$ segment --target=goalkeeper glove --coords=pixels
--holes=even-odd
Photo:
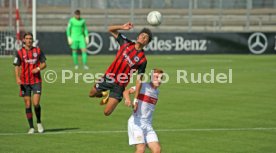
[[[71,45],[73,41],[72,40],[69,36],[68,38],[67,36],[68,44]]]
[[[86,44],[88,45],[89,41],[89,37],[87,37],[89,36],[85,37]]]

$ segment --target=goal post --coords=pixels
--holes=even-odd
[[[0,56],[9,56],[14,55],[15,51],[21,48],[22,46],[22,40],[24,33],[28,32],[32,32],[33,34],[34,40],[34,44],[32,45],[36,46],[38,42],[37,40],[36,25],[36,0],[10,0],[5,3],[1,3],[0,6],[0,14],[1,12],[0,19]]]
[[[32,30],[34,43],[32,44],[35,46],[37,46],[38,42],[36,32],[36,0],[32,0]]]

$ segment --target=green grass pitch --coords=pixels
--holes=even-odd
[[[161,86],[159,100],[154,114],[153,126],[157,132],[164,153],[276,153],[276,57],[276,55],[263,55],[259,56],[249,55],[165,55],[161,56],[149,55],[148,60],[147,73],[154,67],[162,68],[170,77],[169,82]],[[58,78],[56,82],[51,84],[44,82],[41,102],[42,110],[42,119],[46,132],[42,134],[27,135],[28,126],[25,114],[23,99],[18,96],[19,90],[14,77],[13,58],[0,58],[0,144],[0,153],[36,153],[40,152],[59,153],[125,153],[134,152],[134,148],[128,146],[127,121],[132,111],[121,103],[110,117],[104,117],[103,112],[104,107],[99,105],[99,99],[92,99],[87,96],[93,83],[84,83],[81,77],[78,79],[79,83],[74,83],[74,79],[61,83],[61,72],[66,69],[78,73],[103,73],[115,56],[89,56],[90,71],[81,70],[74,71],[71,56],[48,56],[47,57],[47,68],[42,72],[42,76],[48,70],[53,70],[57,72]],[[210,72],[210,69],[215,69],[215,73],[228,73],[228,68],[232,69],[233,82],[224,84],[215,83],[211,84],[176,83],[177,70],[184,70],[196,73]]]

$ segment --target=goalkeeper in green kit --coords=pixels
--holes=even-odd
[[[82,58],[83,68],[87,70],[89,68],[87,65],[87,56],[86,49],[88,42],[89,44],[88,31],[86,25],[86,21],[82,18],[80,16],[81,13],[79,9],[74,12],[75,16],[75,17],[70,18],[66,32],[67,36],[68,43],[70,46],[72,50],[72,54],[73,60],[75,66],[75,70],[79,68],[78,61],[78,56],[77,51],[80,49],[82,52]]]

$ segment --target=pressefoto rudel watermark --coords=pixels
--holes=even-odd
[[[197,73],[185,70],[176,70],[176,77],[175,75],[173,76],[166,73],[163,73],[163,75],[162,80],[160,77],[162,83],[168,83],[170,80],[170,78],[176,78],[176,83],[179,84],[187,83],[192,84],[211,84],[215,83],[224,84],[229,83],[229,84],[233,83],[233,73],[232,69],[228,69],[227,73],[216,71],[215,69],[211,69],[207,72],[197,72]],[[61,83],[65,84],[69,81],[74,81],[74,83],[82,83],[80,82],[89,83],[93,83],[98,82],[96,83],[103,81],[102,77],[106,74],[102,73],[85,73],[75,72],[71,70],[65,70],[67,69],[63,70],[59,73],[53,70],[47,70],[44,74],[44,81],[48,83],[55,83],[56,81],[61,79]],[[132,71],[128,74],[119,74],[115,76],[113,73],[105,75],[107,76],[111,76],[111,80],[109,80],[110,83],[115,82],[115,79],[122,83],[126,83],[128,79],[130,76],[129,83],[132,83],[137,80],[135,79],[137,75],[138,74],[133,72],[135,71]],[[149,82],[151,78],[152,72],[148,73],[144,73],[143,76],[142,82]]]
[[[192,83],[196,84],[205,83],[219,83],[223,84],[226,83],[230,83],[230,85],[233,81],[233,73],[232,69],[228,69],[228,73],[224,73],[220,72],[221,73],[216,73],[215,69],[210,69],[210,72],[198,73],[190,72],[186,70],[177,70],[177,83]]]

